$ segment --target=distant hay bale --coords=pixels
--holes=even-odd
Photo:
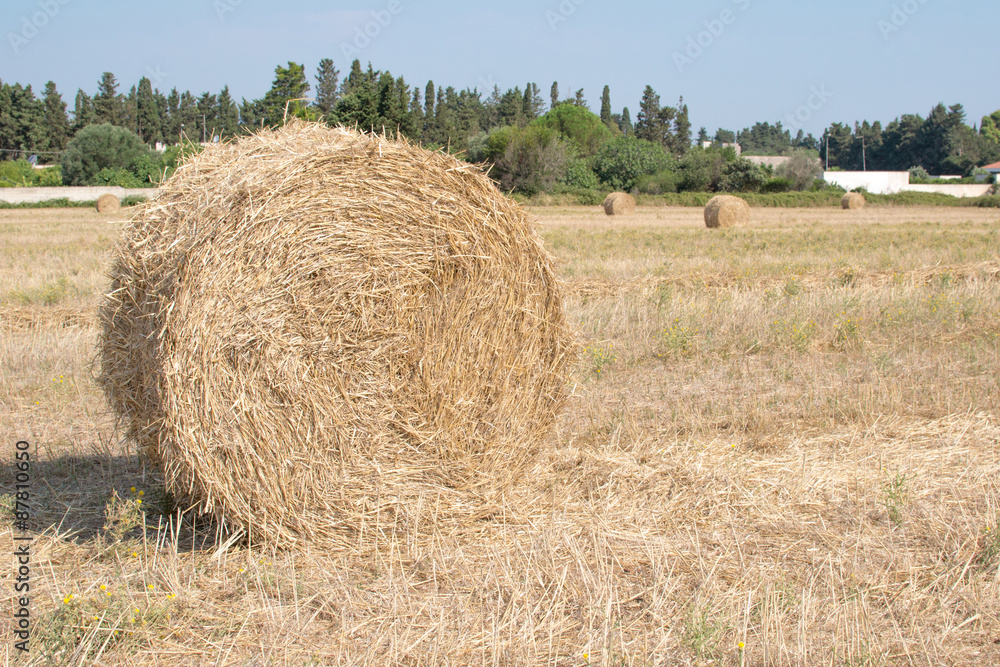
[[[843,209],[851,210],[860,209],[864,207],[866,203],[864,196],[860,193],[856,192],[848,192],[842,197],[841,204]]]
[[[621,192],[612,192],[606,198],[603,204],[606,215],[613,216],[629,215],[634,213],[636,209],[636,205],[634,200],[629,194]]]
[[[249,532],[254,542],[368,548],[461,525],[499,511],[505,494],[533,460],[565,397],[565,377],[573,349],[554,266],[521,207],[503,195],[477,167],[400,141],[295,120],[281,129],[246,137],[233,144],[209,145],[161,186],[158,198],[135,211],[114,254],[111,292],[101,308],[101,385],[130,439],[164,471],[168,492]]]
[[[120,210],[121,204],[118,197],[109,193],[104,193],[96,200],[96,210],[100,213],[114,213]]]
[[[704,215],[706,226],[710,228],[726,228],[745,225],[749,223],[751,213],[750,208],[746,201],[738,197],[727,195],[718,195],[709,200],[705,208]]]

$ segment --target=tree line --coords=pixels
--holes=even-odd
[[[711,137],[703,126],[693,147],[688,107],[681,96],[676,105],[664,104],[651,85],[645,88],[633,121],[629,107],[613,110],[607,84],[602,91],[599,115],[592,112],[582,89],[564,96],[553,81],[546,101],[534,81],[502,92],[496,85],[491,92],[434,85],[411,86],[402,78],[353,61],[345,77],[330,59],[321,60],[311,81],[304,65],[292,62],[276,67],[271,88],[260,99],[235,101],[227,85],[220,92],[160,91],[146,76],[124,93],[113,73],[104,72],[93,95],[78,89],[71,113],[53,81],[47,83],[39,100],[29,86],[0,82],[0,160],[14,160],[36,154],[41,163],[65,164],[70,152],[73,184],[152,179],[176,161],[177,153],[168,151],[159,161],[130,144],[130,164],[87,164],[70,142],[98,146],[102,140],[90,126],[123,129],[147,146],[172,146],[229,139],[262,127],[280,126],[290,116],[404,136],[429,148],[443,149],[492,166],[491,173],[504,187],[529,194],[554,188],[647,187],[653,191],[692,187],[722,189],[745,180],[745,188],[761,187],[776,174],[754,172],[722,147],[739,142],[745,154],[818,156],[826,165],[847,170],[903,170],[918,166],[932,173],[971,173],[975,166],[1000,159],[1000,110],[984,118],[979,128],[967,126],[963,106],[936,106],[927,117],[904,115],[883,127],[878,123],[833,124],[818,138],[765,122],[735,132],[720,128]],[[786,173],[795,188],[810,180]]]

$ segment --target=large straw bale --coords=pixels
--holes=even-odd
[[[843,209],[850,210],[854,210],[863,208],[867,202],[861,193],[855,192],[848,192],[842,197],[841,204]]]
[[[634,213],[636,209],[636,205],[634,200],[629,194],[622,192],[612,192],[606,198],[603,205],[606,214],[610,216],[617,216],[630,215]]]
[[[100,213],[114,213],[120,210],[121,203],[118,197],[110,193],[107,193],[100,195],[96,202],[96,210]]]
[[[707,228],[727,228],[749,224],[751,211],[746,201],[738,197],[727,195],[718,195],[709,200],[704,211],[704,217]]]
[[[391,538],[422,536],[438,529],[456,530],[496,511],[554,426],[572,346],[552,262],[523,211],[475,167],[401,141],[295,121],[278,131],[265,131],[232,144],[208,146],[162,186],[158,198],[137,208],[115,252],[111,292],[102,307],[101,383],[127,434],[163,471],[169,492],[249,532],[254,541],[376,547]]]

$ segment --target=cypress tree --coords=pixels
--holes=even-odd
[[[612,113],[611,109],[610,94],[610,89],[609,85],[605,85],[603,89],[600,116],[601,120],[605,125],[610,127],[612,122],[611,117]]]

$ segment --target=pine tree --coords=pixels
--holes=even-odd
[[[334,65],[333,61],[327,57],[320,61],[316,75],[316,92],[314,104],[322,115],[330,117],[340,96],[339,81],[340,72]]]
[[[605,125],[610,127],[612,123],[611,118],[612,114],[610,96],[610,87],[605,84],[602,94],[602,98],[600,116],[602,121]]]
[[[577,106],[586,107],[588,106],[587,102],[584,98],[584,89],[582,88],[576,91],[575,96],[574,102]]]
[[[369,62],[367,71],[353,68],[346,82],[347,93],[342,95],[335,108],[335,112],[338,122],[348,126],[356,126],[359,130],[367,132],[380,131],[384,122],[378,111],[379,97],[379,81],[381,73],[374,70]]]
[[[13,88],[8,84],[0,82],[0,152],[0,160],[16,159],[14,152],[19,149],[18,134],[14,117],[14,109]]]
[[[240,117],[238,108],[231,96],[228,86],[225,86],[219,94],[217,105],[218,110],[217,115],[217,131],[223,139],[227,139],[237,134],[239,127]]]
[[[201,136],[198,127],[198,117],[197,100],[188,90],[180,94],[177,116],[178,133],[187,141],[201,141]]]
[[[718,128],[713,139],[715,143],[725,144],[726,143],[734,144],[737,140],[736,134],[732,131],[721,128]]]
[[[662,125],[663,119],[661,113],[660,99],[651,86],[647,85],[644,90],[639,111],[636,118],[635,129],[635,134],[638,138],[648,140],[663,145],[664,132]]]
[[[559,104],[559,94],[558,83],[554,81],[551,87],[550,92],[550,109],[553,108]]]
[[[424,143],[433,143],[432,136],[436,133],[435,122],[435,106],[436,98],[434,82],[431,80],[425,85],[424,98],[424,119],[423,130],[421,133],[421,141]]]
[[[453,137],[451,145],[454,152],[467,150],[470,139],[478,135],[485,126],[486,108],[478,90],[466,88],[457,94],[457,109],[455,119],[456,133]]]
[[[137,86],[132,86],[128,95],[122,98],[122,116],[120,125],[134,134],[138,134],[138,111],[137,90]]]
[[[481,124],[484,129],[489,130],[500,126],[499,117],[499,109],[502,96],[498,85],[494,85],[493,91],[483,104],[483,114],[481,120]]]
[[[352,92],[352,86],[361,82],[363,78],[363,72],[359,60],[355,59],[352,63],[350,72],[341,85],[341,92],[340,96],[342,97]]]
[[[118,83],[114,75],[110,72],[105,72],[99,83],[98,92],[93,99],[96,122],[117,125],[121,124],[123,113],[123,101],[117,91]]]
[[[438,88],[435,109],[435,129],[434,142],[450,148],[452,139],[457,136],[456,127],[457,95],[453,87],[449,86],[445,89]]]
[[[388,72],[382,72],[378,82],[378,95],[377,108],[378,118],[375,128],[377,132],[395,133],[401,123],[403,112],[406,108],[401,108],[400,101],[396,88],[396,79]]]
[[[197,131],[197,135],[196,140],[204,142],[212,142],[216,133],[217,118],[218,112],[217,101],[217,97],[213,94],[206,92],[199,97],[197,104],[197,115],[196,119]]]
[[[176,88],[172,88],[166,99],[166,103],[161,114],[162,121],[162,131],[165,142],[171,144],[175,144],[181,140],[181,123],[179,116],[180,95]]]
[[[706,142],[711,142],[705,126],[701,126],[698,135],[697,140],[698,146],[702,146]]]
[[[276,127],[283,125],[285,121],[286,109],[288,114],[295,115],[300,115],[306,106],[301,100],[311,88],[307,80],[303,66],[289,60],[286,68],[279,65],[275,68],[275,78],[270,89],[262,99],[268,125]]]
[[[260,99],[249,101],[244,98],[242,98],[239,108],[240,123],[239,128],[239,134],[247,134],[256,131],[264,126],[266,114],[263,105],[263,101]]]
[[[404,77],[400,76],[395,82],[395,93],[398,99],[399,116],[397,128],[399,133],[408,138],[414,138],[418,132],[415,118],[410,110],[411,94],[410,88],[405,81]]]
[[[423,104],[421,93],[419,87],[414,87],[411,94],[411,98],[409,106],[409,112],[412,119],[413,127],[413,138],[419,140],[422,134],[424,121]]]
[[[497,121],[499,125],[504,126],[509,125],[522,126],[526,124],[523,112],[523,95],[519,87],[515,87],[514,89],[510,89],[501,96],[497,111],[498,116]]]
[[[137,94],[137,134],[148,144],[153,145],[162,138],[162,123],[161,114],[152,87],[151,81],[144,76],[139,83]]]
[[[678,110],[668,105],[660,108],[658,120],[658,126],[661,134],[659,143],[667,150],[679,155],[682,151],[677,137],[673,130],[674,124],[678,114]]]
[[[75,134],[88,125],[98,122],[94,108],[92,99],[81,89],[79,89],[75,99],[74,111],[72,127],[72,133]]]
[[[17,142],[23,151],[28,152],[45,149],[47,141],[46,130],[44,124],[45,106],[43,100],[39,100],[35,97],[31,85],[25,86],[16,83],[11,89],[12,95],[12,102],[11,113],[17,135]]]
[[[63,151],[70,138],[70,126],[67,114],[67,107],[56,87],[54,82],[50,81],[45,85],[43,102],[45,107],[44,118],[44,124],[46,135],[46,143],[49,151]]]

